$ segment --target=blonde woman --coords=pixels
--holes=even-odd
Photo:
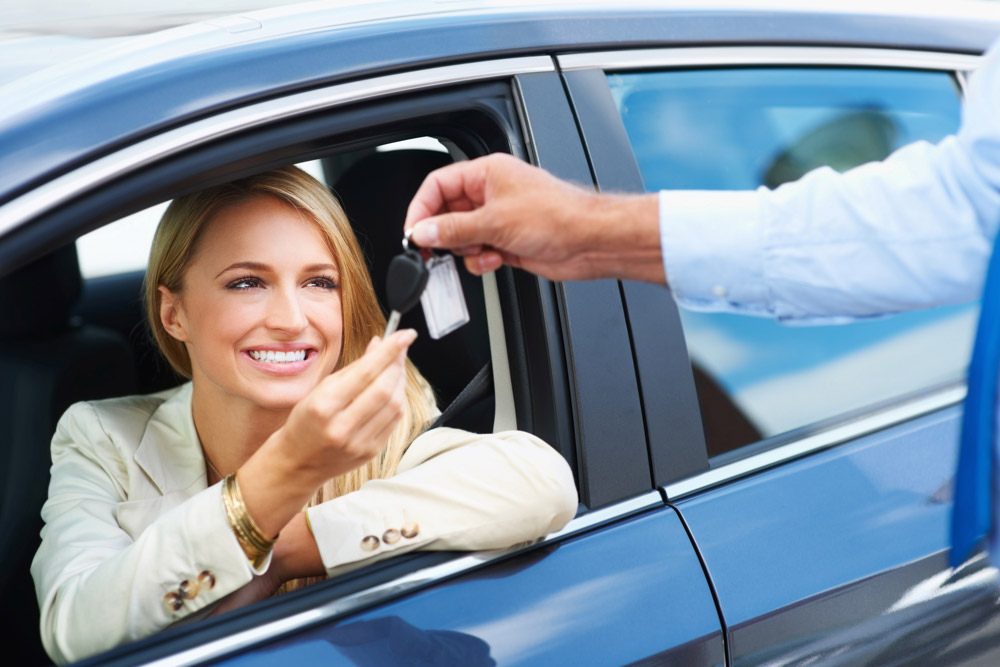
[[[535,539],[566,524],[578,503],[571,473],[560,455],[535,437],[518,431],[483,436],[446,428],[424,431],[437,413],[429,387],[405,355],[416,334],[405,330],[379,341],[385,324],[357,243],[345,215],[323,185],[296,168],[285,168],[179,198],[170,205],[157,230],[149,263],[145,298],[149,323],[165,358],[191,382],[159,394],[76,404],[62,417],[52,443],[52,482],[43,513],[43,541],[31,567],[41,608],[41,634],[47,652],[57,662],[75,660],[151,633],[185,617],[228,609],[317,577],[328,576],[410,549],[491,549]]]

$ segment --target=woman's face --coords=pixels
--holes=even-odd
[[[168,332],[186,344],[192,367],[192,377],[199,393],[246,400],[264,409],[290,409],[337,366],[342,344],[342,319],[339,268],[319,229],[297,210],[273,197],[258,196],[223,209],[203,229],[193,258],[184,275],[180,293],[172,293],[162,286],[161,318]]]

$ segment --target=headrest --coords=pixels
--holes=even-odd
[[[447,153],[425,150],[399,150],[373,153],[358,160],[344,172],[334,186],[334,191],[345,209],[364,250],[379,301],[385,309],[385,279],[390,260],[401,251],[402,226],[409,203],[427,174],[452,162]]]
[[[75,243],[66,246],[35,261],[0,279],[0,337],[7,338],[35,337],[59,333],[69,327],[71,314],[82,290],[82,282]]]
[[[400,150],[372,153],[360,159],[349,167],[334,185],[334,191],[340,200],[364,249],[379,301],[385,310],[385,278],[390,260],[401,251],[402,227],[409,203],[427,174],[452,162],[447,153],[425,150]],[[490,358],[489,342],[486,330],[486,315],[481,279],[468,273],[459,261],[459,276],[462,283],[471,320],[469,324],[446,336],[448,355],[447,364],[440,363],[441,348],[429,338],[421,308],[415,308],[401,318],[400,328],[413,327],[421,335],[410,351],[410,356],[433,386],[443,406],[447,405]]]
[[[334,186],[335,192],[349,216],[368,259],[380,301],[384,306],[384,280],[389,260],[401,251],[402,226],[409,203],[427,174],[452,162],[448,154],[429,150],[399,150],[373,153],[358,160],[345,171]]]

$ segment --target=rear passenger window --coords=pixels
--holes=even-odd
[[[960,96],[953,76],[944,72],[847,68],[757,68],[628,73],[609,75],[609,81],[648,191],[679,189],[723,190],[778,186],[824,164],[842,171],[886,156],[899,147],[920,139],[934,142],[957,130],[960,116]],[[770,320],[727,314],[682,312],[684,331],[694,369],[710,455],[717,455],[754,442],[961,379],[967,363],[976,319],[976,305],[935,309],[837,326],[786,326]]]

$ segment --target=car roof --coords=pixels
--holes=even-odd
[[[796,0],[704,2],[626,0],[612,5],[594,0],[569,0],[564,2],[413,0],[406,2],[312,2],[238,14],[114,41],[109,47],[39,71],[0,87],[0,170],[0,204],[78,164],[177,124],[286,92],[302,90],[367,75],[484,58],[612,48],[638,48],[652,45],[815,44],[917,48],[975,53],[984,49],[1000,31],[1000,2],[917,3],[875,2],[802,3]]]

